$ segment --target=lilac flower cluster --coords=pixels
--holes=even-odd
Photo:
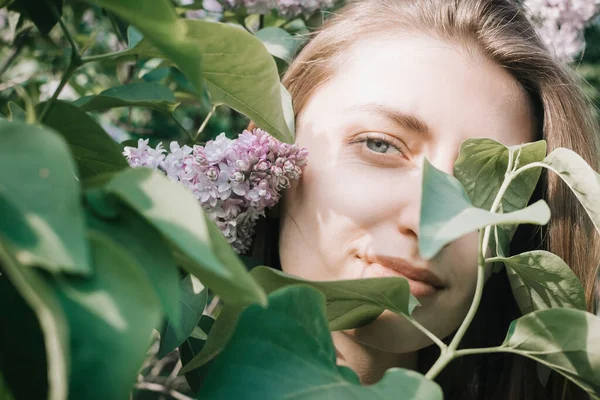
[[[225,10],[233,9],[241,7],[245,7],[249,14],[266,14],[273,10],[278,10],[279,14],[286,18],[293,18],[302,14],[306,19],[317,11],[324,9],[332,8],[336,0],[203,0],[203,8],[210,12],[221,12]]]
[[[205,146],[181,146],[176,142],[171,142],[169,154],[160,144],[155,148],[148,146],[148,140],[139,139],[137,148],[126,146],[123,153],[132,167],[147,167],[162,170],[171,180],[181,183],[193,193],[207,213],[215,222],[236,252],[241,254],[248,250],[257,220],[265,214],[265,208],[274,206],[280,199],[282,191],[290,186],[290,182],[299,178],[302,172],[301,167],[307,163],[307,150],[294,144],[282,143],[261,129],[255,129],[251,132],[246,130],[234,140],[228,139],[223,132],[214,140],[207,142]]]
[[[536,25],[540,36],[548,48],[554,51],[557,58],[563,61],[571,61],[585,49],[585,42],[583,34],[585,28],[599,11],[600,0],[526,0],[524,4],[530,17]]]

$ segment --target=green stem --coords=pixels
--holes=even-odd
[[[192,144],[196,144],[199,139],[200,139],[201,135],[208,123],[208,122],[215,112],[217,108],[220,104],[214,104],[206,117],[202,123],[199,129],[196,134],[193,138],[192,140],[193,140]]]
[[[419,323],[415,320],[411,318],[409,321],[422,332],[426,335],[439,347],[442,352],[442,353],[446,351],[448,346],[444,343],[436,336],[426,328]]]
[[[77,46],[55,6],[52,2],[46,3],[49,5],[52,12],[57,19],[62,30],[71,46],[72,51],[69,64],[60,81],[59,85],[53,94],[51,98],[46,104],[40,116],[40,122],[42,122],[70,78],[78,67],[82,65],[81,58]]]
[[[43,121],[45,117],[51,109],[52,106],[58,97],[60,93],[72,75],[79,66],[78,64],[71,62],[67,68],[57,88],[53,94],[51,98],[46,104],[39,118],[40,122],[44,122]]]
[[[125,50],[113,52],[97,55],[89,56],[82,57],[81,60],[82,64],[110,59],[117,58],[122,56],[131,55],[130,53],[130,49],[126,49],[128,50]]]
[[[72,36],[66,26],[61,16],[53,2],[47,2],[55,18],[57,18],[59,24],[69,43],[71,47],[72,51],[71,57],[72,61],[75,57],[79,61],[79,51],[77,46]]]
[[[446,351],[443,351],[440,357],[434,364],[427,373],[426,377],[433,380],[459,353],[457,349],[466,332],[473,320],[479,306],[483,292],[483,288],[485,283],[485,271],[486,259],[485,257],[489,243],[490,235],[492,226],[488,226],[482,231],[480,231],[479,238],[477,277],[475,293],[471,305],[465,318],[458,329]],[[513,158],[509,153],[509,160],[505,174],[505,178],[498,192],[490,209],[491,212],[496,212],[501,203],[502,199],[514,177],[517,173],[512,171],[513,167]]]
[[[507,352],[507,349],[503,347],[499,346],[496,347],[482,348],[463,349],[459,350],[454,353],[454,357],[457,358],[462,356],[471,355],[491,353],[506,352]]]

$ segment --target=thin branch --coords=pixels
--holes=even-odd
[[[62,30],[67,39],[70,44],[72,51],[69,65],[68,66],[60,81],[59,85],[53,94],[51,98],[46,104],[40,116],[40,122],[42,122],[68,81],[75,71],[81,64],[81,58],[76,44],[72,37],[55,5],[51,2],[46,3],[49,5],[52,12],[57,19]]]
[[[194,399],[172,389],[162,385],[156,383],[146,382],[139,382],[141,383],[136,383],[134,387],[139,390],[145,390],[163,394],[171,397],[178,400],[194,400]]]
[[[206,117],[200,127],[193,139],[193,144],[194,144],[198,141],[201,136],[202,133],[206,126],[207,126],[208,122],[215,112],[217,108],[220,104],[214,104]]]
[[[0,68],[0,76],[2,76],[8,69],[24,48],[26,41],[29,35],[27,34],[30,32],[27,32],[22,35],[18,36],[15,41],[14,46],[6,60]]]

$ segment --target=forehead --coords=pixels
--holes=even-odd
[[[377,103],[423,120],[438,139],[452,140],[460,144],[463,140],[474,137],[488,137],[508,145],[512,145],[534,140],[532,115],[525,91],[511,75],[501,67],[485,58],[476,51],[469,51],[456,45],[432,38],[408,36],[382,40],[365,40],[357,43],[345,53],[334,76],[315,91],[299,118],[300,125],[304,117],[310,118],[313,125],[319,121],[326,124],[338,124],[332,116],[343,118],[344,110],[355,110],[363,103]]]

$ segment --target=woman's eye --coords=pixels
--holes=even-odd
[[[387,154],[390,149],[392,153],[400,153],[400,151],[393,146],[388,142],[378,139],[369,138],[365,140],[366,145],[371,151],[383,154]]]

